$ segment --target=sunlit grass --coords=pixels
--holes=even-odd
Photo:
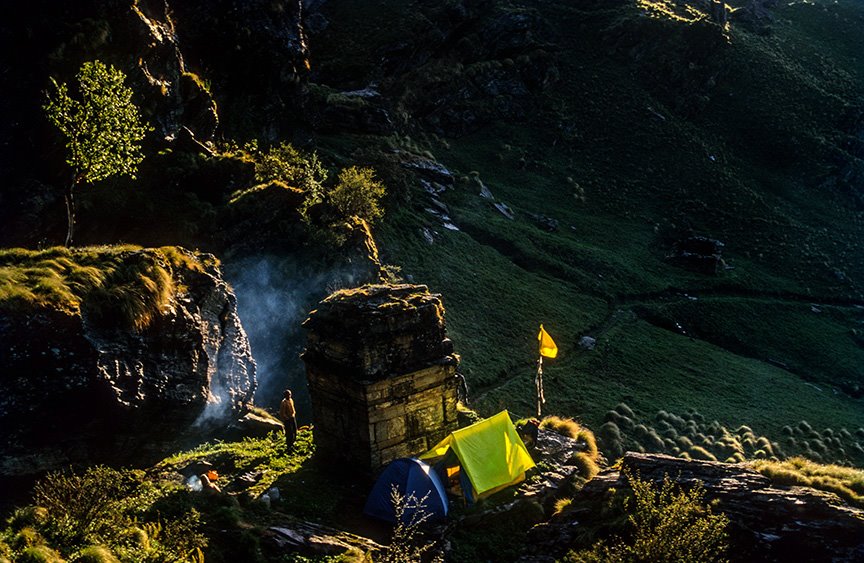
[[[0,250],[0,307],[9,310],[29,310],[43,308],[60,311],[67,314],[85,314],[95,322],[112,326],[123,326],[143,330],[164,310],[170,306],[172,300],[183,288],[176,285],[176,270],[204,272],[209,261],[218,264],[213,257],[205,259],[175,247],[148,249],[130,245],[78,248],[51,248],[44,250],[12,249]]]
[[[648,13],[653,17],[660,17],[686,23],[691,23],[707,17],[706,13],[687,3],[675,2],[671,2],[667,0],[637,0],[637,6]]]
[[[864,507],[864,470],[860,469],[829,464],[819,464],[803,458],[796,457],[783,461],[759,461],[753,462],[752,467],[757,471],[770,478],[774,484],[789,486],[804,486],[834,493],[845,500]]]

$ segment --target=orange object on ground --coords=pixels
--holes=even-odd
[[[218,480],[219,476],[217,471],[213,470],[209,470],[206,474],[208,479],[212,482],[214,482]]]

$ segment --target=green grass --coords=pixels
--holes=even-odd
[[[12,311],[33,311],[42,308],[59,311],[71,315],[86,314],[91,319],[97,322],[143,330],[167,307],[178,292],[184,290],[179,285],[178,271],[204,272],[207,265],[202,259],[187,251],[172,247],[148,249],[127,245],[75,248],[54,247],[45,250],[7,249],[0,250],[0,308]]]
[[[545,366],[547,412],[574,417],[598,429],[605,412],[622,400],[643,413],[692,408],[727,425],[751,424],[761,433],[777,439],[783,426],[805,419],[822,426],[857,428],[864,422],[861,400],[847,394],[864,380],[861,336],[864,222],[848,191],[825,186],[857,100],[864,92],[859,55],[862,39],[851,31],[863,13],[860,4],[847,1],[831,4],[799,4],[782,7],[772,35],[760,36],[733,25],[728,43],[706,55],[688,41],[701,32],[671,19],[639,20],[635,6],[602,9],[551,1],[538,8],[558,34],[560,80],[541,96],[539,109],[526,120],[500,120],[466,136],[443,141],[425,137],[425,147],[462,179],[441,197],[461,232],[448,232],[422,210],[425,200],[393,212],[378,232],[384,261],[401,265],[404,274],[444,295],[449,332],[461,357],[475,406],[484,415],[505,407],[522,414],[534,412],[535,328],[542,321],[559,344],[561,356]],[[674,267],[664,259],[674,241],[694,231],[725,241],[724,259],[733,268],[711,277]],[[677,81],[675,57],[723,66],[697,112],[678,111],[668,92],[685,97],[702,92]],[[512,222],[479,197],[475,175],[518,216]],[[531,214],[544,214],[559,221],[559,231],[548,233],[535,226]],[[586,333],[599,339],[595,352],[582,352],[575,344]],[[423,240],[423,226],[439,233],[432,245]],[[619,49],[618,28],[635,47]],[[331,139],[327,146],[350,152]],[[677,335],[677,322],[690,337]],[[823,312],[810,312],[814,302]]]
[[[804,486],[834,493],[847,501],[860,507],[864,507],[864,470],[828,464],[819,464],[803,458],[796,457],[782,462],[772,461],[757,461],[752,464],[753,469],[770,478],[775,485],[786,486]]]

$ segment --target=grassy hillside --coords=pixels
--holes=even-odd
[[[507,11],[540,15],[558,68],[558,80],[536,97],[529,112],[496,119],[463,135],[434,134],[424,126],[415,127],[410,148],[431,152],[461,179],[441,196],[459,232],[449,230],[425,210],[431,203],[424,194],[393,210],[379,235],[384,259],[444,295],[449,325],[477,406],[486,414],[504,406],[527,414],[532,411],[536,328],[542,321],[561,347],[560,359],[546,365],[547,409],[600,425],[605,412],[622,400],[646,417],[660,409],[694,409],[731,427],[746,423],[767,435],[805,419],[818,428],[864,426],[861,391],[864,380],[862,338],[864,318],[861,187],[842,183],[839,172],[850,159],[849,140],[859,127],[864,78],[862,22],[864,7],[854,1],[784,3],[775,10],[769,33],[760,33],[733,13],[725,35],[695,8],[683,13],[671,2],[545,2],[525,0],[496,7],[474,2],[473,17],[437,51],[446,55],[447,43]],[[380,36],[364,33],[362,39],[344,23],[378,10],[380,3],[350,2],[327,7],[332,26],[320,37],[317,55],[321,79],[351,89],[381,77],[380,53],[417,32],[415,18],[440,27],[441,15],[428,8],[391,6],[393,17],[407,23]],[[684,270],[666,259],[675,242],[695,233],[724,241],[723,258],[728,268],[715,276]],[[403,79],[402,96],[421,96],[419,74],[438,72],[441,80],[455,84],[480,63],[463,58],[455,71],[433,57]],[[321,145],[337,157],[378,139],[342,136],[321,138]],[[480,195],[479,179],[516,214],[509,220]],[[582,351],[576,344],[583,334],[599,339],[595,351]],[[550,233],[538,226],[537,214],[557,220],[558,229]],[[518,53],[511,59],[484,63],[519,66]],[[349,58],[338,57],[350,45],[360,45]],[[424,227],[436,233],[432,245],[423,236]]]

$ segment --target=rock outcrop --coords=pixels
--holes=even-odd
[[[463,135],[476,130],[485,124],[502,118],[517,119],[523,118],[536,101],[536,95],[558,80],[559,74],[551,28],[539,11],[522,5],[500,6],[493,3],[456,2],[446,6],[424,7],[424,14],[430,25],[418,31],[413,40],[394,43],[382,50],[380,68],[375,73],[384,77],[381,83],[381,93],[393,100],[396,115],[406,115],[440,134]]]
[[[198,258],[181,249],[172,250],[182,259],[170,259],[162,250],[128,249],[110,256],[116,269],[107,274],[103,284],[80,291],[80,307],[75,308],[3,302],[0,311],[0,476],[27,475],[76,463],[150,463],[187,440],[234,420],[252,399],[256,386],[255,364],[236,310],[236,300],[211,257]],[[170,298],[144,322],[136,326],[125,321],[124,308],[143,298],[137,283],[145,287],[160,283],[171,290]],[[84,249],[95,263],[101,258],[97,250]],[[71,251],[68,260],[76,262],[76,251]]]
[[[700,484],[704,486],[706,500],[716,501],[715,510],[726,514],[730,520],[730,556],[733,561],[864,561],[864,510],[850,507],[834,494],[803,487],[783,487],[772,484],[771,480],[741,464],[686,460],[658,454],[626,453],[620,466],[635,476],[659,483],[667,476],[684,487]],[[539,555],[559,558],[570,548],[583,525],[596,525],[601,506],[607,502],[612,491],[625,491],[629,489],[627,476],[616,467],[602,472],[586,484],[573,501],[578,508],[558,520],[536,527],[531,533],[532,557],[525,560],[540,561]]]

